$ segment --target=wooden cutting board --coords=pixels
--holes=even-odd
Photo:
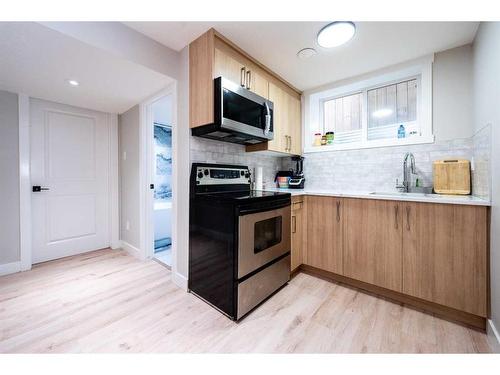
[[[433,176],[434,192],[440,194],[452,194],[467,195],[471,193],[471,182],[470,161],[462,159],[448,159],[444,160],[438,160],[433,162]]]

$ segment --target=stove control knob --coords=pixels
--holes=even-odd
[[[245,178],[249,178],[250,176],[249,172],[248,174],[247,172],[245,175]]]
[[[243,175],[244,177],[245,173],[242,169],[240,173],[242,177]]]
[[[198,175],[197,174],[198,178],[203,178],[203,174],[201,171],[197,173],[199,174]]]
[[[207,176],[208,176],[209,172],[209,170],[207,169],[204,170],[204,175]]]

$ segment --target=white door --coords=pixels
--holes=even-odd
[[[30,102],[31,148],[31,185],[49,189],[32,193],[33,263],[50,260],[107,247],[110,243],[109,182],[110,159],[109,154],[110,128],[107,114],[31,98]]]

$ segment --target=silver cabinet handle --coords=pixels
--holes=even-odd
[[[410,231],[410,206],[407,206],[406,209],[406,216],[407,226],[407,230]]]
[[[247,71],[246,74],[246,88],[250,90],[251,88],[251,71]]]
[[[395,213],[395,229],[397,230],[399,226],[398,223],[399,209],[399,205],[395,205],[394,207]]]
[[[296,233],[296,216],[292,216],[292,233]]]
[[[267,102],[267,100],[264,104],[266,113],[265,114],[265,123],[264,134],[266,135],[270,132],[271,120],[271,115],[269,106]]]
[[[241,87],[245,87],[245,67],[242,67],[240,73],[240,83]]]
[[[337,222],[340,222],[340,208],[341,202],[339,201],[336,202],[337,214]]]

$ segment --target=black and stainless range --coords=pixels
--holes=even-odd
[[[191,173],[190,228],[189,279],[188,286],[189,290],[234,320],[240,319],[288,282],[290,277],[291,219],[291,198],[289,193],[258,191],[250,191],[250,172],[248,167],[228,165],[193,163]]]

